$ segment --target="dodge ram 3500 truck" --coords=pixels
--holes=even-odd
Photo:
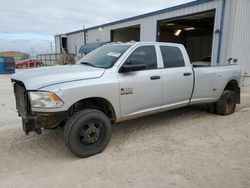
[[[50,129],[59,126],[64,127],[64,137],[66,145],[74,154],[80,157],[87,157],[102,152],[109,142],[111,135],[111,124],[164,111],[201,103],[211,104],[214,108],[216,113],[222,115],[229,115],[235,111],[236,103],[240,103],[240,69],[239,65],[216,66],[210,67],[205,64],[192,65],[184,46],[180,44],[148,42],[108,44],[93,51],[79,60],[76,65],[69,65],[38,68],[17,73],[11,78],[14,85],[17,112],[22,117],[24,130],[27,135],[31,130],[41,134],[41,129]]]

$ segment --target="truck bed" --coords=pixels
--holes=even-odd
[[[223,66],[203,66],[193,67],[194,75],[194,90],[191,99],[190,104],[194,104],[202,102],[216,102],[220,97],[226,86],[228,81],[232,80],[236,80],[239,84],[240,82],[239,78],[240,78],[241,69],[239,65],[225,65]]]

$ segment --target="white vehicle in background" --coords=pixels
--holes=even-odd
[[[17,111],[23,120],[23,128],[27,135],[31,130],[41,134],[41,129],[48,129],[60,126],[64,126],[64,137],[67,147],[75,154],[80,157],[87,157],[102,152],[109,142],[111,135],[111,124],[160,112],[196,104],[211,104],[217,114],[223,115],[227,115],[231,114],[235,111],[236,103],[240,103],[240,68],[238,65],[218,66],[214,67],[202,66],[195,67],[191,64],[187,53],[183,45],[170,43],[142,42],[136,43],[109,44],[95,50],[79,60],[78,65],[73,65],[46,67],[26,71],[15,74],[12,78],[16,100]]]

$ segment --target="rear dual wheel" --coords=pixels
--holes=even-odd
[[[65,143],[69,150],[73,153],[79,157],[83,158],[91,156],[99,153],[103,151],[106,147],[109,142],[111,135],[111,124],[110,120],[103,112],[93,109],[86,109],[74,114],[66,124],[64,130],[64,137]]]
[[[219,101],[216,103],[215,108],[217,114],[222,115],[229,115],[235,112],[236,105],[237,101],[235,92],[234,92],[230,90],[225,90],[222,95]]]

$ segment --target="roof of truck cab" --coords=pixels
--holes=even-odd
[[[130,46],[135,45],[156,45],[156,44],[160,45],[164,45],[179,46],[183,46],[182,44],[178,43],[161,42],[123,42],[125,43],[121,42],[115,42],[113,43],[107,43],[103,46],[108,45],[132,45]]]

